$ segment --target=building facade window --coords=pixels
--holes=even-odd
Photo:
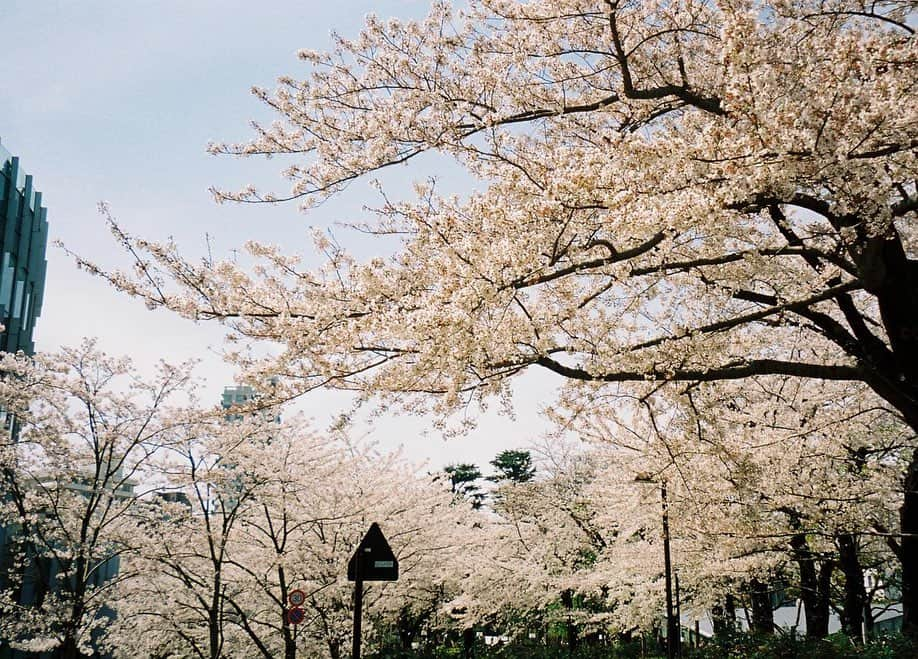
[[[22,170],[18,159],[0,145],[0,264],[0,322],[3,326],[0,336],[0,351],[34,353],[33,331],[41,309],[46,271],[47,211],[41,204],[42,194],[34,189],[32,177]]]

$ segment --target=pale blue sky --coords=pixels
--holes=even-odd
[[[308,251],[307,227],[352,218],[375,199],[366,184],[356,184],[341,198],[304,217],[293,204],[279,206],[215,205],[207,191],[210,186],[233,188],[253,181],[283,191],[277,163],[209,157],[204,150],[209,140],[245,140],[250,119],[266,117],[264,108],[248,93],[252,84],[271,88],[278,75],[298,76],[306,70],[294,55],[299,48],[327,48],[330,30],[354,36],[369,10],[383,16],[418,17],[426,13],[427,0],[340,0],[336,2],[247,0],[0,0],[0,33],[4,38],[0,63],[0,140],[33,176],[47,206],[51,236],[77,252],[110,265],[122,260],[95,208],[101,199],[109,202],[115,215],[131,232],[153,238],[175,237],[188,253],[202,255],[209,234],[214,257],[222,258],[251,237]],[[208,380],[206,395],[216,402],[224,384],[232,383],[233,373],[218,357],[222,334],[218,325],[196,325],[162,312],[152,312],[75,269],[64,253],[49,246],[45,304],[36,332],[36,348],[46,351],[77,343],[82,336],[98,336],[106,352],[132,355],[144,368],[160,357],[173,360],[202,357],[201,374]],[[446,443],[435,433],[421,437],[429,421],[405,418],[380,420],[372,436],[385,446],[404,444],[408,452],[439,466],[447,462],[472,461],[483,465],[501,448],[524,445],[544,428],[535,416],[553,381],[531,377],[520,389],[517,424],[490,413],[471,436]],[[299,405],[322,425],[343,396],[315,395]],[[394,186],[429,174],[406,168],[389,175]]]

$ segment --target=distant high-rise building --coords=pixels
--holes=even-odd
[[[34,189],[32,175],[26,175],[20,167],[19,160],[0,145],[0,323],[5,327],[0,333],[0,351],[15,352],[20,350],[30,355],[34,353],[33,330],[41,310],[47,263],[45,258],[48,232],[47,211],[41,204],[41,193]]]
[[[240,408],[244,410],[248,407],[255,407],[247,411],[252,414],[259,413],[265,419],[280,423],[280,417],[275,406],[268,405],[263,407],[259,407],[259,400],[263,397],[261,392],[248,385],[225,386],[221,403],[222,408],[227,411],[225,418],[229,421],[241,421],[244,417],[239,412]],[[271,379],[266,383],[269,387],[273,386],[275,381]]]
[[[241,421],[244,417],[240,414],[229,411],[235,408],[239,408],[254,401],[256,394],[254,388],[244,385],[228,386],[224,388],[221,404],[222,408],[227,411],[225,418],[229,421]]]
[[[228,410],[233,407],[247,403],[255,399],[256,395],[256,391],[253,387],[246,385],[237,385],[235,386],[228,386],[224,388],[221,405],[223,409]]]

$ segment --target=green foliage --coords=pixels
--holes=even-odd
[[[509,644],[491,649],[485,654],[476,655],[476,659],[629,659],[641,656],[639,644],[617,645],[583,645],[570,652],[567,647],[536,645]]]
[[[712,641],[703,647],[686,651],[684,656],[694,659],[913,659],[918,656],[918,646],[901,635],[884,635],[873,639],[864,646],[856,646],[844,634],[836,634],[824,639],[809,639],[793,634],[780,634],[766,637],[739,633],[716,641]]]
[[[901,635],[883,635],[872,640],[865,646],[856,646],[841,633],[825,639],[813,640],[790,634],[781,634],[767,637],[738,633],[716,641],[712,640],[700,648],[682,648],[685,659],[913,659],[918,656],[918,646]],[[566,646],[534,643],[519,640],[507,644],[488,647],[477,641],[472,656],[476,659],[636,659],[640,657],[647,659],[660,659],[665,656],[665,650],[649,642],[642,648],[640,640],[608,645],[583,644],[571,652]],[[461,643],[442,647],[408,651],[389,650],[381,654],[371,655],[374,659],[464,659],[465,654]]]
[[[488,479],[496,482],[511,481],[520,483],[532,480],[536,471],[532,464],[532,458],[530,452],[526,450],[503,450],[489,463],[499,472]]]
[[[469,500],[475,508],[479,508],[483,501],[484,495],[478,487],[477,482],[482,476],[480,469],[475,465],[470,463],[462,463],[445,466],[444,472],[450,477],[451,489],[453,493]]]

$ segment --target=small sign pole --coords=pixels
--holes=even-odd
[[[363,586],[363,581],[394,581],[398,579],[398,561],[387,542],[378,524],[374,522],[358,546],[348,565],[347,574],[348,580],[355,581],[354,602],[354,614],[352,659],[360,659]]]
[[[360,570],[358,566],[358,574],[355,582],[354,607],[353,641],[352,650],[352,659],[360,659],[361,645],[362,602],[363,596],[363,582],[360,576]]]

